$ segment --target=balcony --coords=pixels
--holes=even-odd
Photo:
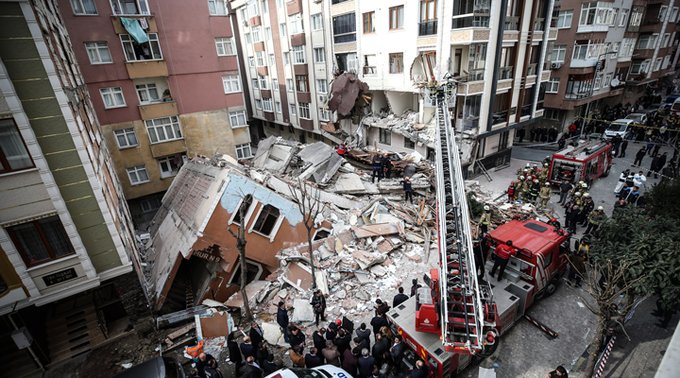
[[[505,111],[496,112],[492,113],[492,125],[495,125],[507,122],[509,118],[509,110],[503,110]]]
[[[508,66],[506,67],[501,67],[499,71],[498,81],[499,80],[503,80],[512,79],[513,77],[514,69],[513,71],[514,66]]]
[[[158,143],[150,145],[151,152],[153,157],[156,158],[163,157],[176,154],[186,153],[187,149],[184,139],[180,139],[167,142]]]
[[[532,63],[528,65],[527,70],[527,76],[537,75],[537,63]]]
[[[308,92],[302,92],[298,91],[297,94],[297,99],[299,103],[310,103],[311,101],[311,94]]]
[[[519,17],[512,16],[508,16],[505,18],[504,27],[503,31],[516,31],[520,29],[518,29]]]
[[[256,27],[261,25],[261,18],[258,14],[257,16],[251,17],[249,21],[249,26],[252,27]]]
[[[256,71],[259,76],[268,76],[268,67],[266,66],[261,66],[256,68]]]
[[[273,111],[266,111],[266,109],[263,113],[265,120],[272,122],[276,121],[275,120],[275,113],[274,115]]]
[[[429,21],[421,22],[419,24],[419,36],[423,36],[432,35],[437,33],[438,20],[433,20]]]
[[[578,25],[577,33],[591,33],[602,32],[606,33],[609,29],[609,25],[605,24],[600,24],[582,25]]]
[[[298,46],[304,46],[306,43],[305,33],[300,33],[298,34],[291,35],[291,46],[295,47]]]
[[[144,120],[154,119],[164,117],[175,116],[178,114],[177,105],[175,101],[167,101],[165,102],[161,102],[142,104],[139,105],[139,109],[141,117]]]
[[[264,52],[265,50],[265,43],[262,41],[258,42],[256,42],[253,44],[253,48],[255,52]]]
[[[168,77],[168,70],[166,62],[163,60],[150,60],[148,61],[142,61],[126,62],[126,68],[130,79],[134,79],[158,77]]]
[[[294,64],[293,69],[294,67],[294,74],[297,75],[308,75],[308,65],[306,64]]]
[[[260,89],[260,93],[262,98],[264,99],[268,99],[272,98],[272,91],[268,89]]]
[[[546,26],[544,18],[536,18],[535,22],[534,20],[533,31],[545,31],[545,26]]]
[[[301,0],[289,0],[286,5],[288,17],[302,12],[302,4]]]
[[[125,18],[137,18],[141,20],[147,24],[148,28],[147,32],[152,33],[157,33],[158,31],[157,25],[154,17],[150,16],[130,16],[126,15]],[[112,16],[112,23],[114,30],[115,34],[128,34],[128,32],[121,23],[120,20],[121,16]]]

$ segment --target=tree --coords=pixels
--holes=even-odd
[[[248,296],[246,291],[247,279],[246,252],[246,244],[244,219],[249,208],[252,203],[252,196],[249,194],[242,197],[241,206],[237,209],[240,222],[233,222],[239,227],[236,233],[231,228],[227,228],[228,232],[237,240],[237,248],[239,252],[239,258],[241,275],[240,280],[240,292],[243,300],[244,312],[243,316],[245,321],[248,322],[252,319],[252,312],[250,308]]]
[[[675,180],[654,186],[636,206],[630,205],[615,212],[612,217],[600,227],[598,237],[593,243],[586,276],[587,290],[594,301],[588,308],[598,316],[598,325],[595,339],[592,344],[586,372],[591,373],[606,333],[612,329],[612,322],[629,311],[636,297],[656,295],[658,304],[661,310],[676,309],[680,304],[680,257],[677,246],[680,235],[680,223],[678,219],[680,212],[680,204],[674,200],[680,196],[680,181]],[[623,294],[625,298],[622,302],[618,298]]]
[[[289,185],[289,190],[293,199],[296,203],[299,211],[302,216],[302,221],[306,230],[307,236],[308,251],[312,277],[312,289],[317,289],[315,271],[315,266],[313,254],[312,238],[315,230],[315,221],[318,216],[324,210],[325,206],[320,199],[320,191],[314,188],[298,177],[297,186]]]

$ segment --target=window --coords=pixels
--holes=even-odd
[[[612,79],[613,75],[612,73],[609,73],[604,76],[603,87],[604,88],[609,87]]]
[[[114,133],[115,134],[118,146],[121,149],[133,147],[137,146],[138,142],[133,128],[127,128],[123,129],[115,130]]]
[[[309,103],[299,103],[299,114],[300,118],[309,119],[311,119],[310,114],[309,107]]]
[[[318,48],[314,48],[313,50],[314,58],[314,62],[317,63],[324,63],[325,61],[325,49],[322,47]]]
[[[379,131],[379,143],[387,145],[391,145],[391,134],[390,130],[380,128]]]
[[[654,72],[658,71],[661,67],[661,65],[663,60],[662,58],[658,58],[654,61],[653,70]]]
[[[240,144],[235,147],[238,160],[239,159],[246,159],[252,157],[251,147],[250,144]]]
[[[224,0],[208,0],[209,14],[212,15],[226,15],[227,13],[226,1]]]
[[[176,155],[172,156],[169,156],[158,160],[160,169],[160,174],[161,178],[166,178],[176,176],[183,163],[182,155]]]
[[[251,33],[245,33],[245,38],[247,43],[252,43],[252,38]]]
[[[160,207],[162,203],[160,198],[156,196],[156,197],[145,198],[140,200],[139,203],[143,213],[147,213],[156,212]]]
[[[297,75],[295,76],[296,86],[296,90],[299,92],[308,92],[307,80],[307,76],[305,75]]]
[[[316,82],[316,91],[319,93],[324,93],[324,94],[328,92],[327,81],[324,79],[317,79]]]
[[[663,39],[662,46],[660,47],[664,48],[668,47],[670,39],[670,33],[665,33]]]
[[[274,90],[278,90],[279,88],[279,86],[278,79],[274,78],[272,80],[272,89]]]
[[[112,63],[112,58],[106,42],[85,42],[85,47],[91,64],[101,64]]]
[[[586,43],[578,43],[574,45],[574,48],[572,56],[572,60],[576,60],[579,59],[583,60],[587,58],[588,52],[588,44]]]
[[[274,54],[270,54],[268,55],[269,59],[269,65],[274,66],[275,64],[275,56]]]
[[[276,113],[282,113],[282,109],[281,102],[279,101],[275,101],[275,109]]]
[[[557,45],[553,47],[551,58],[551,62],[556,63],[560,63],[564,62],[566,53],[566,45]]]
[[[31,168],[34,166],[33,162],[28,152],[25,144],[13,120],[14,119],[0,119],[0,173],[4,173]]]
[[[316,31],[318,30],[322,30],[323,28],[323,23],[322,14],[318,13],[311,16],[311,20],[312,30]]]
[[[256,57],[256,62],[258,67],[261,67],[266,65],[265,58],[265,53],[261,51],[257,51],[256,53],[255,51]]]
[[[344,15],[333,17],[333,27],[334,43],[340,43],[351,42],[356,41],[356,30],[355,13],[350,13]]]
[[[420,0],[420,22],[436,21],[437,17],[437,0]]]
[[[669,22],[676,22],[678,14],[679,7],[673,7],[672,10],[672,12],[669,18]]]
[[[280,29],[280,37],[282,37],[282,38],[287,36],[287,31],[286,24],[284,23],[282,23],[279,25]]]
[[[598,90],[601,88],[602,82],[602,78],[603,78],[602,74],[598,74],[595,79],[594,81],[593,90]]]
[[[593,25],[595,22],[595,18],[597,11],[597,2],[587,3],[582,4],[581,12],[580,16],[579,25]]]
[[[106,109],[125,107],[126,104],[121,87],[112,87],[110,88],[100,88],[100,92]]]
[[[155,83],[151,83],[147,84],[140,84],[136,85],[136,89],[140,103],[147,103],[156,102],[160,101],[160,97]]]
[[[290,53],[288,52],[284,52],[283,55],[284,65],[288,66],[290,63]]]
[[[253,78],[252,80],[251,78],[251,84],[254,89],[259,89],[259,80],[257,78]]]
[[[627,9],[621,9],[618,16],[618,26],[620,27],[624,27],[626,23],[629,10]]]
[[[389,56],[389,72],[393,74],[396,73],[402,73],[403,71],[403,53],[390,53]]]
[[[374,21],[375,12],[371,11],[373,12],[369,12],[363,13],[363,32],[364,34],[368,33],[372,33],[375,32],[375,28]]]
[[[299,14],[298,15],[291,19],[290,20],[290,34],[292,35],[297,34],[304,33],[303,21]]]
[[[223,37],[215,38],[215,43],[218,56],[226,56],[235,55],[235,51],[232,38]]]
[[[294,84],[293,79],[286,78],[286,84],[288,92],[293,92],[294,88],[295,88]]]
[[[560,11],[558,16],[557,23],[557,28],[570,28],[572,23],[573,13],[574,12],[570,10],[568,11]]]
[[[617,54],[620,50],[621,42],[616,42],[612,44],[612,47],[611,51],[613,52],[617,52]]]
[[[111,4],[114,15],[148,15],[150,14],[148,5],[147,0],[111,0]]]
[[[323,121],[329,121],[330,119],[330,113],[328,110],[321,108],[319,108],[319,119]]]
[[[269,0],[262,0],[262,2],[261,6],[263,14],[268,14],[268,6],[267,1]]]
[[[259,85],[260,89],[269,89],[269,82],[268,77],[264,76],[260,76],[259,79]]]
[[[152,144],[175,140],[182,138],[181,128],[177,116],[173,116],[169,117],[165,117],[148,120],[144,120],[150,140]]]
[[[289,107],[289,112],[291,116],[296,116],[297,114],[297,105],[295,104],[290,104]]]
[[[243,197],[237,210],[234,214],[232,218],[231,222],[236,224],[241,225],[241,220],[247,216],[253,202],[253,197],[249,193]],[[237,155],[238,153],[238,147],[237,149]]]
[[[51,216],[49,217],[13,226],[7,228],[8,233],[21,257],[27,266],[30,267],[61,258],[76,253],[65,230],[58,216]]]
[[[94,0],[70,0],[74,15],[98,15],[97,10],[95,5]]]
[[[262,100],[263,108],[264,111],[269,112],[273,112],[273,108],[272,99],[270,98],[266,98]]]
[[[548,93],[558,93],[559,85],[559,78],[551,78],[547,83],[545,92]]]
[[[641,11],[635,10],[637,11],[635,11],[631,13],[629,26],[634,27],[639,27],[641,23],[643,14]]]
[[[404,22],[404,9],[403,4],[399,6],[389,8],[389,29],[392,30],[402,29]]]
[[[225,94],[229,93],[240,92],[240,80],[239,75],[227,75],[222,77],[223,85]]]
[[[292,47],[293,55],[293,63],[296,64],[304,64],[306,63],[304,46],[294,46]]]
[[[260,99],[255,99],[255,108],[258,110],[262,110],[262,100]]]
[[[645,74],[648,72],[650,64],[651,64],[651,60],[646,60],[642,61],[636,61],[632,63],[630,71],[631,73],[636,75],[641,74]]]
[[[655,46],[657,41],[658,35],[656,34],[648,34],[646,35],[640,35],[637,46],[638,49],[653,49]]]
[[[122,43],[127,62],[131,62],[149,60],[158,60],[163,59],[157,33],[148,33],[148,44],[147,42],[140,44],[135,41],[129,34],[121,34],[120,39]]]
[[[260,27],[257,27],[252,29],[251,36],[253,42],[258,42],[262,41],[261,35],[260,31],[261,31]]]
[[[127,168],[128,175],[131,185],[137,185],[145,183],[150,181],[147,171],[145,166],[141,165],[142,166],[138,166]]]
[[[668,10],[668,6],[661,6],[659,11],[658,18],[659,21],[664,21],[666,17]]]
[[[254,223],[252,230],[264,236],[270,236],[278,220],[280,214],[278,209],[271,205],[267,204],[261,210],[256,221]]]
[[[412,140],[407,137],[404,137],[404,148],[413,149],[415,148],[415,144]]]
[[[229,112],[230,122],[232,128],[243,127],[244,127],[248,126],[247,121],[247,117],[245,111],[241,110],[243,111],[235,111]]]
[[[266,40],[272,40],[272,36],[271,27],[265,27],[265,36]]]

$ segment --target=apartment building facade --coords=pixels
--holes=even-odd
[[[553,1],[484,0],[452,1],[431,0],[409,1],[392,0],[379,2],[353,0],[345,1],[337,0],[331,7],[331,17],[335,20],[352,12],[357,14],[357,42],[334,43],[335,60],[341,61],[339,54],[357,54],[360,76],[370,87],[373,94],[373,108],[374,114],[385,108],[398,117],[408,110],[419,112],[418,123],[429,124],[434,116],[434,109],[424,94],[416,85],[433,79],[440,80],[448,73],[458,82],[455,105],[455,124],[458,130],[472,138],[472,148],[465,148],[464,163],[473,171],[479,170],[476,160],[488,167],[501,165],[509,161],[514,131],[540,119],[543,113],[541,84],[549,79],[544,63],[549,41],[556,39],[556,30],[548,23],[553,7]],[[431,147],[424,153],[421,145],[426,143],[414,143],[413,138],[392,132],[389,136],[387,131],[368,129],[369,144],[387,149],[410,150],[415,149],[425,156],[433,154]]]
[[[73,0],[59,2],[60,10],[99,119],[134,219],[140,222],[148,221],[159,206],[161,198],[187,157],[220,153],[242,159],[251,157],[249,125],[243,92],[244,84],[237,56],[238,52],[233,30],[233,19],[224,1],[209,0],[194,2],[174,0]]]
[[[247,80],[253,120],[260,126],[266,136],[275,135],[301,141],[328,139],[338,144],[341,140],[323,130],[323,125],[334,119],[326,107],[329,84],[333,76],[331,33],[326,19],[329,2],[314,0],[232,0],[229,4],[236,14],[239,34],[243,47],[244,71]]]
[[[137,275],[133,272],[133,265],[140,268],[130,215],[92,104],[90,100],[54,0],[33,1],[9,0],[0,2],[0,159],[0,326],[3,351],[0,361],[6,374],[17,376],[71,355],[64,318],[74,308],[96,318],[99,310],[104,314],[126,317],[127,305],[122,297],[137,290],[142,296]],[[91,293],[114,293],[119,291],[127,294],[110,296],[107,309],[94,306]],[[79,335],[86,338],[84,344],[91,345],[90,331],[98,332],[102,340],[112,335],[103,333],[96,325],[86,325]],[[29,340],[27,349],[16,344],[11,334]],[[110,325],[114,318],[100,319],[102,326]],[[78,315],[74,318],[80,327]]]
[[[546,119],[561,128],[571,123],[574,119],[591,114],[602,106],[623,103],[633,104],[642,96],[659,85],[659,80],[665,80],[674,74],[677,61],[677,38],[674,27],[678,21],[678,7],[673,0],[652,1],[619,0],[598,2],[575,0],[561,0],[555,12],[555,24],[559,32],[550,55],[551,76],[546,89]]]

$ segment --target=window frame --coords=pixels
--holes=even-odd
[[[292,46],[291,49],[293,57],[293,64],[306,64],[306,56],[304,46]]]
[[[144,122],[149,139],[150,145],[169,142],[184,139],[181,124],[178,116],[169,116],[167,117],[162,117],[146,120]],[[163,139],[159,138],[159,134],[158,129],[162,129]],[[167,137],[171,133],[173,137]],[[163,122],[167,119],[167,123]]]
[[[257,203],[251,194],[247,194],[241,198],[235,210],[228,221],[228,225],[235,224],[241,226],[247,225],[249,219]],[[239,220],[236,218],[239,217],[241,212],[241,208],[247,203],[247,207],[244,212],[243,218]]]
[[[403,29],[404,25],[404,5],[397,5],[399,6],[389,7],[389,30],[399,30]]]
[[[71,256],[76,255],[76,252],[70,237],[67,232],[61,220],[57,214],[40,218],[7,227],[6,230],[17,252],[21,257],[27,268],[35,267]],[[35,260],[30,256],[26,250],[23,242],[17,231],[17,228],[24,227],[29,224],[33,226],[33,232],[37,233],[44,250],[47,254],[47,258]],[[52,223],[58,223],[57,231],[61,231],[61,236],[67,243],[66,247],[71,247],[64,254],[58,255],[55,250],[55,246],[51,245],[47,232],[42,225],[49,221]]]
[[[0,123],[8,122],[7,124],[9,132],[14,132],[16,136],[21,140],[21,144],[16,147],[23,148],[23,152],[28,158],[30,165],[24,167],[18,168],[12,168],[10,162],[7,157],[7,154],[0,143],[0,175],[27,170],[35,168],[35,163],[27,147],[27,145],[14,119],[12,118],[0,118]],[[0,134],[3,139],[7,139],[4,135]]]
[[[84,44],[86,52],[88,56],[89,61],[91,65],[95,65],[112,64],[113,60],[110,50],[106,41],[85,41]],[[102,46],[103,44],[103,49],[107,51],[110,61],[105,61],[101,59],[101,54]],[[97,57],[100,61],[93,61],[92,57],[91,52],[96,53]],[[92,47],[87,45],[97,45]]]
[[[225,0],[208,0],[208,10],[209,16],[227,16],[228,14],[227,10],[228,8]],[[218,10],[216,7],[217,2],[218,3],[222,3],[222,7],[219,11],[223,11],[225,13],[218,13]],[[211,4],[214,4],[212,8],[211,10]]]
[[[396,53],[389,53],[388,58],[389,74],[403,74],[404,70],[404,65],[403,52],[400,52]],[[399,67],[393,67],[393,60],[399,56],[401,61],[400,65],[400,70],[397,70]],[[394,63],[397,64],[396,60]]]
[[[253,232],[269,239],[273,240],[275,236],[278,231],[281,221],[282,217],[280,209],[270,204],[263,204],[259,209],[256,217],[254,222],[250,226],[249,232]],[[276,210],[277,215],[273,222],[270,232],[266,234],[262,231],[262,227],[267,224],[267,218],[274,214],[270,209]],[[264,215],[264,217],[260,222],[260,220]]]
[[[560,82],[559,78],[550,78],[546,83],[545,93],[555,94],[559,93],[559,86]]]
[[[370,12],[366,12],[362,13],[363,34],[370,34],[375,33],[375,27],[374,23],[375,15],[375,11],[368,11]]]
[[[251,158],[253,157],[252,150],[250,143],[243,143],[245,144],[241,144],[235,145],[235,148],[237,159],[246,159]],[[245,150],[246,148],[249,153],[247,156],[243,154],[243,157],[238,157],[239,155],[239,151],[241,150]]]
[[[113,130],[114,136],[119,149],[127,149],[137,147],[139,144],[139,142],[135,132],[134,127],[128,127],[130,128],[125,128]],[[126,140],[127,144],[123,146],[120,142],[119,137],[123,137]],[[129,142],[130,138],[128,137],[131,135],[134,137],[135,143],[131,145]]]
[[[300,102],[298,104],[298,110],[299,118],[304,119],[312,119],[310,111],[310,103]]]
[[[319,94],[327,94],[328,92],[328,87],[327,80],[325,79],[316,79],[316,92]]]
[[[564,63],[566,58],[566,52],[567,46],[565,45],[554,45],[552,50],[551,53],[551,62],[554,63]],[[556,54],[558,59],[553,59],[553,54]],[[560,51],[562,56],[561,60],[559,60]]]
[[[293,103],[290,103],[289,106],[289,115],[297,117],[297,104]]]
[[[557,22],[556,25],[557,29],[566,29],[571,28],[571,24],[573,23],[573,10],[560,10],[558,14]],[[564,25],[564,21],[562,26],[560,26],[560,20],[566,20],[568,17],[569,21],[566,25]]]
[[[387,129],[381,128],[379,128],[379,135],[378,141],[379,143],[384,145],[391,146],[391,131]]]
[[[305,93],[310,91],[307,75],[295,75],[295,88],[297,92],[301,92]]]
[[[138,100],[141,106],[142,105],[157,103],[162,101],[162,97],[156,85],[156,83],[147,83],[135,84],[135,88]],[[149,94],[151,93],[149,86],[153,86],[155,90],[157,97],[155,100],[147,101],[142,100],[141,93],[146,93],[147,97],[150,98],[152,97]],[[144,87],[140,90],[139,86]]]
[[[148,33],[150,51],[153,57],[150,59],[137,59],[136,54],[134,60],[130,60],[128,54],[128,50],[126,50],[126,44],[130,44],[134,53],[134,46],[136,43],[132,37],[128,34],[122,33],[119,37],[125,58],[125,63],[130,63],[152,61],[158,61],[163,60],[163,55],[159,40],[158,33]],[[159,57],[155,57],[155,52],[151,42],[156,43]]]
[[[236,111],[229,111],[229,118],[230,124],[232,129],[239,128],[248,127],[248,118],[245,110],[238,110]],[[242,115],[243,120],[243,124],[240,123],[240,119]],[[236,120],[236,122],[233,121]]]
[[[240,80],[240,75],[237,73],[227,74],[222,76],[222,80],[223,88],[225,94],[238,93],[242,92]],[[231,87],[235,85],[238,88],[235,90]],[[229,88],[226,86],[229,85]]]
[[[111,0],[109,1],[111,8],[113,16],[128,16],[132,15],[141,16],[147,16],[151,15],[149,5],[147,0],[134,0],[137,7],[138,13],[117,13],[114,6],[114,2],[118,3],[120,9],[122,10],[123,8],[118,0]],[[140,4],[145,4],[146,13],[144,13]]]
[[[171,159],[174,159],[176,155],[169,155],[171,156],[167,156],[157,159],[157,161],[159,165],[159,170],[161,179],[167,178],[174,177],[178,174],[183,164],[181,164],[178,166],[176,171],[175,171],[171,169],[169,174],[165,173],[164,175],[163,163],[166,163],[171,168],[172,163]]]
[[[325,48],[323,47],[317,47],[313,48],[313,55],[314,63],[319,64],[325,63]]]
[[[146,168],[144,164],[140,165],[126,168],[126,172],[131,186],[135,186],[144,184],[150,182],[150,177]],[[147,177],[145,181],[136,181],[138,182],[133,181],[131,173],[134,173],[137,178],[138,178],[138,172],[144,171]]]
[[[112,109],[127,107],[125,97],[121,87],[105,87],[103,88],[99,88],[100,95],[105,109],[107,110]],[[122,104],[115,104],[115,103],[111,106],[107,106],[106,96],[110,96],[114,100],[116,94],[120,94],[120,98],[122,99]],[[109,92],[111,93],[104,93]]]
[[[323,20],[322,13],[318,13],[311,15],[311,19],[310,19],[312,30],[312,31],[316,31],[323,30]]]
[[[333,25],[333,43],[339,44],[340,43],[351,43],[356,42],[357,27],[356,22],[356,12],[351,12],[334,16],[332,17]],[[346,22],[344,19],[346,16],[348,19]],[[348,21],[353,18],[352,22]],[[336,21],[340,22],[336,25]],[[338,20],[338,19],[344,18],[342,20]],[[346,28],[348,30],[343,30]]]
[[[229,37],[215,37],[215,44],[216,48],[217,56],[221,57],[228,56],[235,56],[236,52],[233,40],[233,38]],[[220,48],[222,48],[223,52],[220,52]],[[226,50],[231,50],[229,51]]]
[[[73,14],[76,16],[96,16],[98,15],[98,11],[96,6],[96,2],[93,0],[70,0],[69,2],[71,6]],[[94,8],[94,13],[88,13],[85,11],[86,9],[83,4],[85,2],[90,2]],[[74,7],[74,2],[76,2],[80,3],[80,6],[83,11],[84,12],[79,13],[76,11],[76,7]]]

